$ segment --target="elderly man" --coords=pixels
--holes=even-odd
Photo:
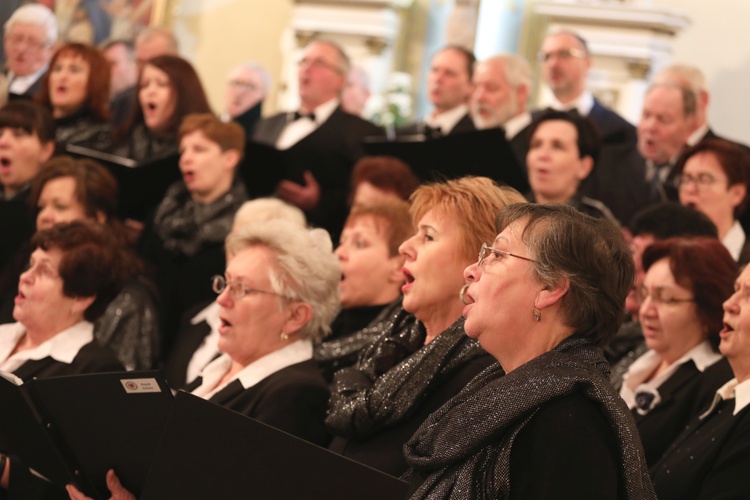
[[[277,194],[284,200],[304,210],[311,224],[320,226],[330,231],[334,242],[338,237],[348,210],[346,203],[349,185],[349,177],[353,163],[364,154],[360,144],[365,136],[382,135],[382,131],[374,125],[341,109],[340,99],[350,67],[349,59],[341,47],[331,41],[315,40],[305,47],[298,68],[300,108],[297,112],[281,113],[258,122],[253,135],[253,140],[283,150],[288,162],[304,173],[304,185],[284,180],[277,186]]]
[[[402,128],[397,131],[398,135],[422,135],[426,138],[434,138],[452,134],[475,131],[476,128],[469,113],[468,103],[473,89],[472,81],[475,59],[473,53],[462,47],[450,45],[443,48],[433,56],[427,80],[428,86],[428,98],[433,107],[433,111],[422,121]]]
[[[588,116],[596,125],[602,137],[602,147],[596,163],[597,167],[581,187],[582,194],[604,202],[620,221],[629,221],[636,211],[646,205],[648,189],[645,183],[645,166],[637,151],[635,127],[614,111],[602,105],[587,88],[587,78],[591,65],[591,58],[586,41],[575,32],[561,31],[549,35],[544,41],[539,55],[543,79],[552,92],[553,98],[549,105],[553,109],[568,111],[574,110],[583,116]]]
[[[46,7],[40,4],[28,4],[16,9],[6,23],[4,29],[4,44],[8,85],[8,95],[9,99],[18,98],[31,98],[39,92],[41,85],[41,77],[46,71],[57,41],[57,23],[54,13]]]
[[[179,50],[179,46],[176,38],[170,30],[160,27],[151,27],[140,33],[136,39],[135,44],[135,57],[138,67],[142,66],[144,62],[154,57],[162,55],[178,55]]]
[[[250,137],[253,126],[260,119],[262,104],[270,87],[270,75],[260,64],[249,61],[240,64],[231,69],[228,75],[225,91],[225,109],[221,116],[224,121],[234,120],[244,128],[248,137]]]
[[[479,63],[475,70],[473,79],[474,89],[471,100],[471,115],[477,128],[482,129],[502,126],[520,165],[525,165],[526,153],[528,149],[528,128],[532,120],[531,115],[527,109],[527,102],[530,92],[532,77],[531,67],[525,59],[513,54],[498,54]]]
[[[113,40],[105,43],[101,48],[105,57],[110,64],[111,69],[110,90],[110,109],[113,123],[117,125],[129,117],[136,100],[136,86],[138,78],[138,68],[136,64],[134,47],[131,42],[123,40]]]
[[[678,197],[673,181],[673,167],[691,135],[698,129],[697,104],[696,94],[690,89],[675,83],[656,83],[651,86],[647,92],[640,121],[638,125],[638,149],[641,155],[647,162],[647,180],[650,186],[651,199],[676,201]]]
[[[362,68],[358,66],[352,66],[348,76],[346,85],[342,94],[341,106],[347,112],[357,116],[364,117],[365,106],[371,94],[369,77],[366,71]]]

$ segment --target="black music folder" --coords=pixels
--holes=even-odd
[[[407,163],[421,180],[428,181],[451,179],[470,175],[487,177],[501,184],[507,184],[524,194],[529,188],[527,176],[519,165],[503,130],[498,128],[449,135],[429,140],[422,135],[403,136],[391,141],[381,137],[369,137],[365,139],[364,148],[368,155],[391,156],[398,158]]]
[[[72,483],[93,499],[106,499],[110,497],[105,481],[106,472],[111,468],[115,469],[124,486],[137,495],[143,488],[151,461],[173,404],[173,396],[160,372],[148,371],[80,375],[32,380],[19,386],[4,373],[0,381],[0,449],[18,455],[27,466],[57,485]]]
[[[269,196],[273,195],[279,182],[283,180],[290,180],[299,184],[304,184],[303,175],[304,168],[295,164],[289,153],[265,144],[252,141],[247,141],[244,156],[238,167],[238,174],[245,184],[250,199]]]
[[[178,392],[172,415],[167,424],[141,496],[140,500],[162,500],[166,498],[178,498],[182,500],[202,500],[210,498],[254,498],[266,500],[302,498],[317,499],[345,499],[372,500],[404,499],[407,492],[407,483],[247,417],[184,392]]]
[[[67,153],[75,157],[92,159],[106,167],[115,178],[118,184],[119,198],[119,207],[118,211],[121,218],[144,221],[148,216],[161,202],[167,189],[174,183],[182,179],[182,175],[179,168],[179,155],[175,154],[165,157],[139,163],[129,158],[114,155],[75,145],[69,145],[65,147]]]

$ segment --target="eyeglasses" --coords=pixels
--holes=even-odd
[[[557,51],[543,52],[538,53],[537,57],[540,62],[547,62],[552,59],[555,58],[562,60],[567,60],[573,58],[577,58],[582,59],[586,58],[586,54],[583,50],[575,48],[571,48],[569,49],[562,49]]]
[[[4,41],[5,45],[17,47],[25,44],[28,48],[39,50],[43,49],[49,46],[49,45],[46,41],[31,37],[20,35],[9,35],[4,37]]]
[[[334,64],[318,58],[312,59],[304,58],[299,61],[298,65],[301,67],[307,65],[308,65],[314,68],[324,68],[329,69],[335,72],[343,74],[344,70],[338,66]]]
[[[642,286],[637,289],[636,294],[638,299],[642,304],[648,297],[653,302],[657,304],[672,305],[688,302],[695,302],[695,298],[684,298],[674,297],[672,290],[661,288],[655,288],[650,293],[646,286]]]
[[[228,288],[229,289],[229,293],[233,300],[240,300],[250,293],[259,293],[273,295],[288,299],[291,299],[291,297],[271,291],[262,290],[246,286],[242,283],[238,281],[228,282],[224,276],[216,275],[212,279],[212,289],[215,293],[220,294]]]
[[[236,89],[244,91],[254,91],[258,90],[258,86],[255,83],[238,80],[228,80],[228,85]]]
[[[482,267],[483,263],[487,262],[490,263],[496,260],[500,259],[500,256],[510,256],[514,257],[531,262],[536,262],[535,260],[525,257],[517,255],[507,251],[497,249],[488,245],[484,242],[479,253],[477,265],[478,267]]]
[[[696,175],[688,174],[682,174],[675,177],[674,183],[679,188],[691,183],[695,185],[699,189],[707,187],[717,182],[717,179],[712,175],[708,173],[700,173]]]

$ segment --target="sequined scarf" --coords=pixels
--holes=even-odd
[[[578,390],[599,404],[616,432],[627,495],[630,500],[655,499],[637,429],[626,406],[608,383],[606,361],[600,351],[584,338],[574,336],[565,340],[552,351],[538,357],[504,376],[499,365],[490,366],[471,381],[459,394],[429,417],[405,446],[405,457],[411,469],[406,474],[407,479],[415,469],[428,478],[413,495],[412,499],[432,498],[471,499],[508,498],[510,494],[510,456],[515,437],[532,416],[537,408],[549,401]]]
[[[458,369],[471,360],[486,353],[477,342],[466,336],[463,329],[464,321],[462,317],[425,346],[425,329],[414,316],[400,308],[384,326],[384,333],[364,350],[357,363],[352,367],[339,370],[334,376],[326,424],[331,432],[341,436],[363,440],[385,428],[391,427],[414,414],[422,401],[429,396],[433,388],[438,387]]]
[[[210,205],[202,205],[195,202],[190,195],[183,181],[178,181],[168,189],[154,216],[154,228],[166,249],[189,256],[193,256],[206,244],[223,242],[231,230],[234,215],[241,205],[248,198],[244,185],[240,182],[235,181],[228,192]]]

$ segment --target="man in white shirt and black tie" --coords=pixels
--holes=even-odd
[[[363,137],[382,135],[382,130],[367,121],[343,111],[340,106],[340,98],[350,67],[349,58],[338,45],[329,41],[317,40],[310,43],[304,50],[298,68],[300,107],[296,112],[281,113],[258,121],[252,137],[254,141],[272,146],[286,151],[287,160],[304,172],[304,185],[287,180],[280,181],[276,191],[279,197],[305,211],[310,223],[327,229],[336,242],[348,210],[346,202],[348,194],[349,176],[353,165],[363,154],[362,143]]]

